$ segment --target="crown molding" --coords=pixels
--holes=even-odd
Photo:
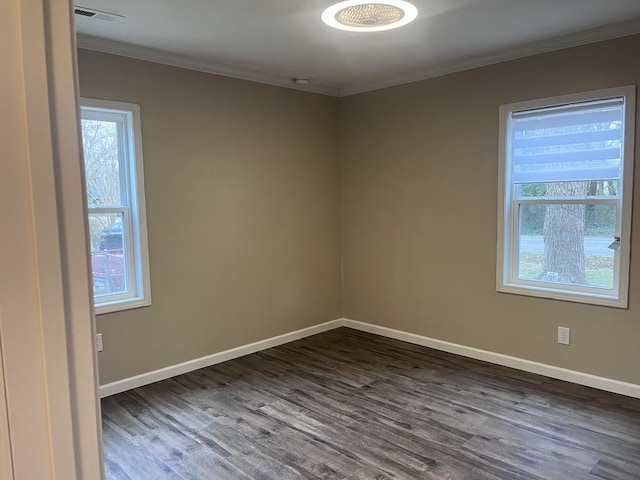
[[[455,62],[441,67],[428,69],[377,82],[366,83],[340,89],[340,97],[344,97],[381,89],[424,80],[472,69],[535,55],[613,39],[640,33],[640,18],[632,21],[625,22],[555,37],[545,40],[503,50],[489,54],[475,57],[459,62]]]
[[[77,35],[77,43],[79,48],[128,57],[202,72],[303,91],[337,97],[343,97],[419,81],[535,55],[612,39],[640,33],[640,19],[555,37],[545,40],[515,47],[449,64],[375,82],[366,82],[356,85],[341,88],[312,82],[304,86],[298,86],[288,77],[229,66],[187,56],[113,40],[81,34]]]
[[[182,68],[228,77],[265,84],[336,97],[340,96],[339,88],[332,86],[319,84],[313,82],[304,86],[298,86],[288,77],[233,67],[191,57],[127,43],[78,33],[77,40],[78,48],[117,55]]]

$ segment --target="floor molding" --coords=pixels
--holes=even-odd
[[[238,347],[164,368],[103,385],[100,388],[100,397],[103,398],[169,378],[226,361],[287,343],[343,326],[343,318],[316,325]]]
[[[100,386],[100,398],[109,396],[219,363],[297,340],[343,326],[357,330],[363,331],[483,361],[599,389],[640,399],[640,385],[629,383],[545,364],[475,348],[359,321],[344,318],[327,322],[256,342],[161,369]]]
[[[459,355],[545,376],[636,398],[640,398],[640,385],[629,383],[545,364],[466,346],[427,337],[389,328],[344,318],[343,325],[350,328],[367,332]]]

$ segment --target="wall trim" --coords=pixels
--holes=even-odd
[[[625,382],[576,371],[471,347],[390,328],[345,318],[341,318],[234,348],[228,350],[103,385],[100,388],[100,397],[103,398],[169,378],[264,350],[340,327],[345,327],[431,348],[437,350],[545,376],[635,398],[640,398],[640,385]]]
[[[103,398],[169,378],[257,352],[297,340],[343,326],[343,319],[337,319],[323,323],[234,348],[167,367],[106,384],[100,387],[100,397]]]
[[[240,68],[200,59],[181,54],[173,53],[153,48],[131,44],[120,41],[83,34],[78,34],[77,39],[79,48],[152,62],[227,77],[313,93],[336,97],[340,96],[340,90],[336,87],[315,82],[302,86],[297,85],[290,77],[274,74],[255,71],[247,68]]]
[[[76,35],[79,48],[118,55],[172,66],[266,84],[337,97],[343,97],[437,77],[503,62],[554,51],[613,39],[640,33],[640,19],[627,21],[558,36],[540,41],[531,42],[482,55],[478,55],[456,61],[437,67],[432,67],[408,74],[403,74],[381,81],[342,86],[313,83],[301,87],[297,85],[288,77],[271,73],[257,71],[231,65],[225,65],[216,62],[105,38],[82,34]]]
[[[430,68],[381,81],[365,83],[340,88],[340,97],[344,97],[420,81],[487,66],[532,56],[619,38],[640,33],[640,19],[628,21],[563,35],[540,41],[525,44],[482,55],[475,56],[434,68]]]
[[[640,385],[629,383],[563,368],[479,349],[449,342],[435,339],[420,335],[349,319],[343,319],[343,325],[346,327],[379,335],[467,357],[532,373],[538,374],[557,379],[635,398],[640,398]]]

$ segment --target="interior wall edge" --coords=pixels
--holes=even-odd
[[[598,389],[635,398],[640,398],[640,385],[603,377],[528,360],[432,338],[386,327],[345,318],[343,323],[346,327],[438,350],[519,370]]]
[[[100,386],[100,397],[103,398],[130,390],[159,381],[167,379],[196,370],[237,358],[264,350],[320,333],[343,326],[344,320],[340,318],[319,324],[230,349],[171,366],[134,376]]]
[[[227,350],[103,385],[100,388],[100,397],[104,398],[153,383],[274,347],[288,343],[340,327],[345,327],[374,334],[433,349],[552,378],[634,398],[640,398],[640,385],[599,376],[480,349],[373,324],[346,318],[340,318]]]

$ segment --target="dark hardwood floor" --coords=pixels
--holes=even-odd
[[[107,398],[102,402],[107,479],[157,480],[162,479],[336,479],[353,480],[378,479],[537,479],[552,480],[640,479],[640,400],[608,393],[343,328],[331,331]]]

